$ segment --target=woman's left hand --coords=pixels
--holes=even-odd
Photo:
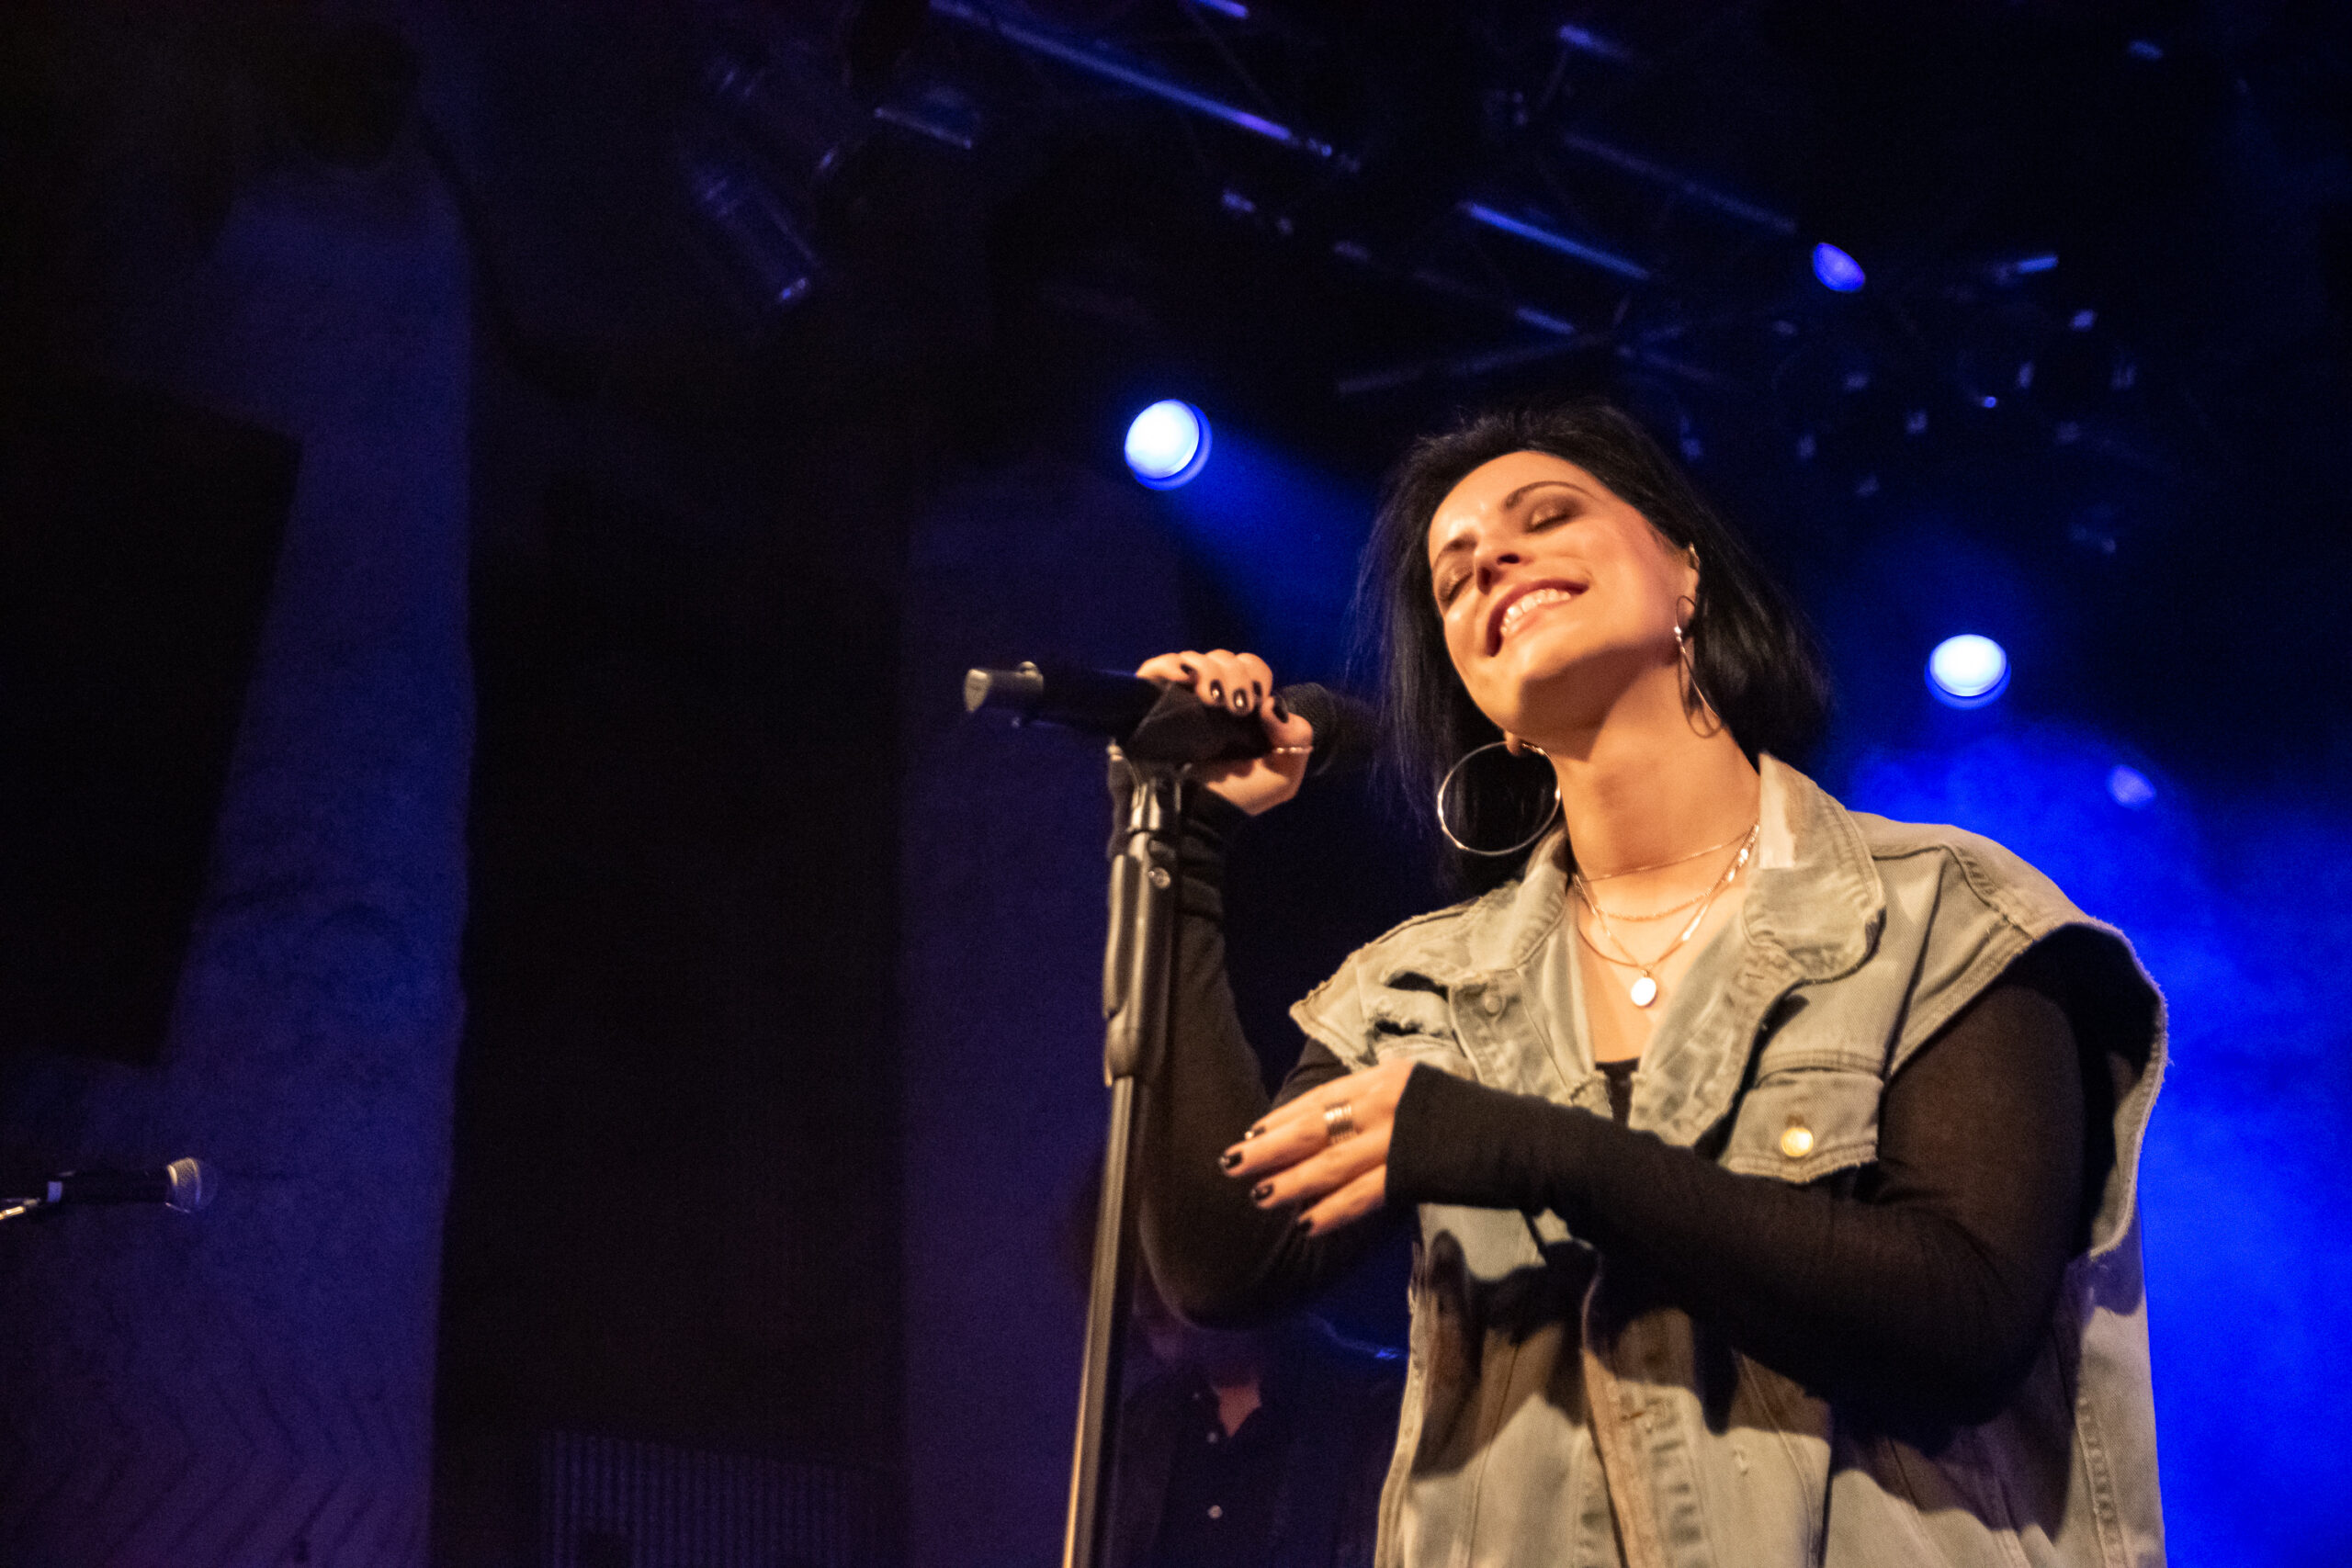
[[[1261,1208],[1296,1208],[1301,1230],[1318,1235],[1378,1212],[1385,1205],[1386,1166],[1396,1111],[1413,1065],[1402,1060],[1359,1071],[1327,1083],[1269,1113],[1221,1158],[1228,1176],[1250,1185],[1253,1201]],[[1353,1127],[1335,1137],[1335,1127]]]

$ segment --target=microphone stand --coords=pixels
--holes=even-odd
[[[1138,760],[1114,743],[1109,750],[1113,770],[1125,769],[1131,784],[1123,821],[1115,821],[1109,875],[1109,918],[1103,974],[1104,1069],[1111,1098],[1101,1199],[1096,1225],[1063,1568],[1099,1568],[1106,1544],[1109,1489],[1115,1464],[1116,1390],[1124,1357],[1136,1243],[1131,1175],[1143,1086],[1157,1076],[1164,1054],[1170,1019],[1178,884],[1178,845],[1185,769],[1179,765]]]
[[[1160,1070],[1169,1034],[1179,879],[1177,838],[1190,765],[1264,754],[1268,742],[1257,718],[1198,702],[1189,689],[1099,671],[1042,669],[1034,663],[1009,670],[971,670],[963,685],[966,708],[1006,711],[1016,724],[1042,722],[1117,737],[1108,749],[1114,782],[1128,784],[1122,815],[1114,819],[1110,858],[1108,929],[1103,974],[1104,1071],[1111,1096],[1100,1209],[1096,1220],[1080,1403],[1063,1557],[1064,1568],[1100,1568],[1106,1544],[1108,1495],[1114,1471],[1117,1381],[1123,1360],[1135,1251],[1132,1170],[1142,1096]],[[1299,713],[1334,738],[1365,733],[1346,705],[1317,686],[1288,690]],[[1336,739],[1323,766],[1347,746]]]

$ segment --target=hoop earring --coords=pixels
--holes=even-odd
[[[1685,700],[1686,712],[1693,715],[1702,712],[1712,716],[1717,728],[1723,725],[1720,710],[1704,693],[1698,681],[1695,669],[1695,640],[1687,635],[1683,625],[1677,624],[1673,629],[1683,677],[1688,688]],[[1695,602],[1690,614],[1695,617]]]
[[[1442,780],[1436,794],[1436,816],[1442,833],[1459,852],[1483,858],[1498,858],[1514,854],[1534,844],[1547,831],[1560,809],[1556,776],[1553,782],[1553,799],[1533,831],[1518,842],[1503,849],[1485,849],[1471,845],[1453,830],[1447,818],[1447,800],[1454,781],[1464,766],[1476,755],[1508,745],[1499,739],[1476,747],[1456,761]]]

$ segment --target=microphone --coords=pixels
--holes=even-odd
[[[1180,765],[1261,756],[1271,748],[1259,717],[1201,703],[1188,686],[1170,685],[1124,673],[1025,662],[1011,670],[972,668],[964,678],[964,700],[967,712],[1004,712],[1017,725],[1042,723],[1106,737],[1139,760]],[[1314,728],[1309,775],[1350,772],[1368,762],[1375,747],[1377,722],[1368,705],[1317,684],[1305,683],[1280,689],[1272,694]]]
[[[1307,720],[1315,733],[1308,772],[1310,776],[1356,772],[1370,767],[1378,750],[1378,716],[1370,704],[1316,683],[1303,683],[1285,688],[1276,694],[1293,713]]]
[[[1164,694],[1159,682],[1122,673],[1060,666],[1045,667],[1026,660],[1012,670],[970,668],[964,678],[964,702],[967,712],[989,711],[1009,714],[1016,727],[1035,721],[1120,739],[1130,734]]]
[[[197,1158],[183,1157],[160,1169],[139,1171],[94,1170],[63,1172],[47,1179],[38,1201],[44,1205],[78,1204],[163,1204],[181,1213],[192,1213],[205,1207],[218,1192],[218,1180],[211,1168]]]

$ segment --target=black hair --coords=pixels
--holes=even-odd
[[[1816,639],[1791,599],[1655,440],[1628,413],[1600,400],[1575,400],[1476,412],[1412,445],[1385,486],[1363,566],[1359,621],[1377,632],[1376,662],[1391,767],[1407,797],[1426,817],[1445,773],[1472,748],[1500,739],[1498,728],[1475,706],[1451,663],[1433,592],[1426,535],[1437,507],[1464,477],[1489,461],[1521,450],[1549,454],[1580,467],[1636,510],[1676,548],[1695,548],[1701,564],[1694,607],[1687,625],[1698,688],[1747,754],[1802,758],[1817,739],[1827,716],[1830,686]],[[1548,769],[1536,758],[1521,768],[1473,766],[1451,793],[1456,824],[1504,843],[1524,833],[1548,784]],[[1455,853],[1452,870],[1464,886],[1483,889],[1519,873],[1526,852],[1489,860]]]

